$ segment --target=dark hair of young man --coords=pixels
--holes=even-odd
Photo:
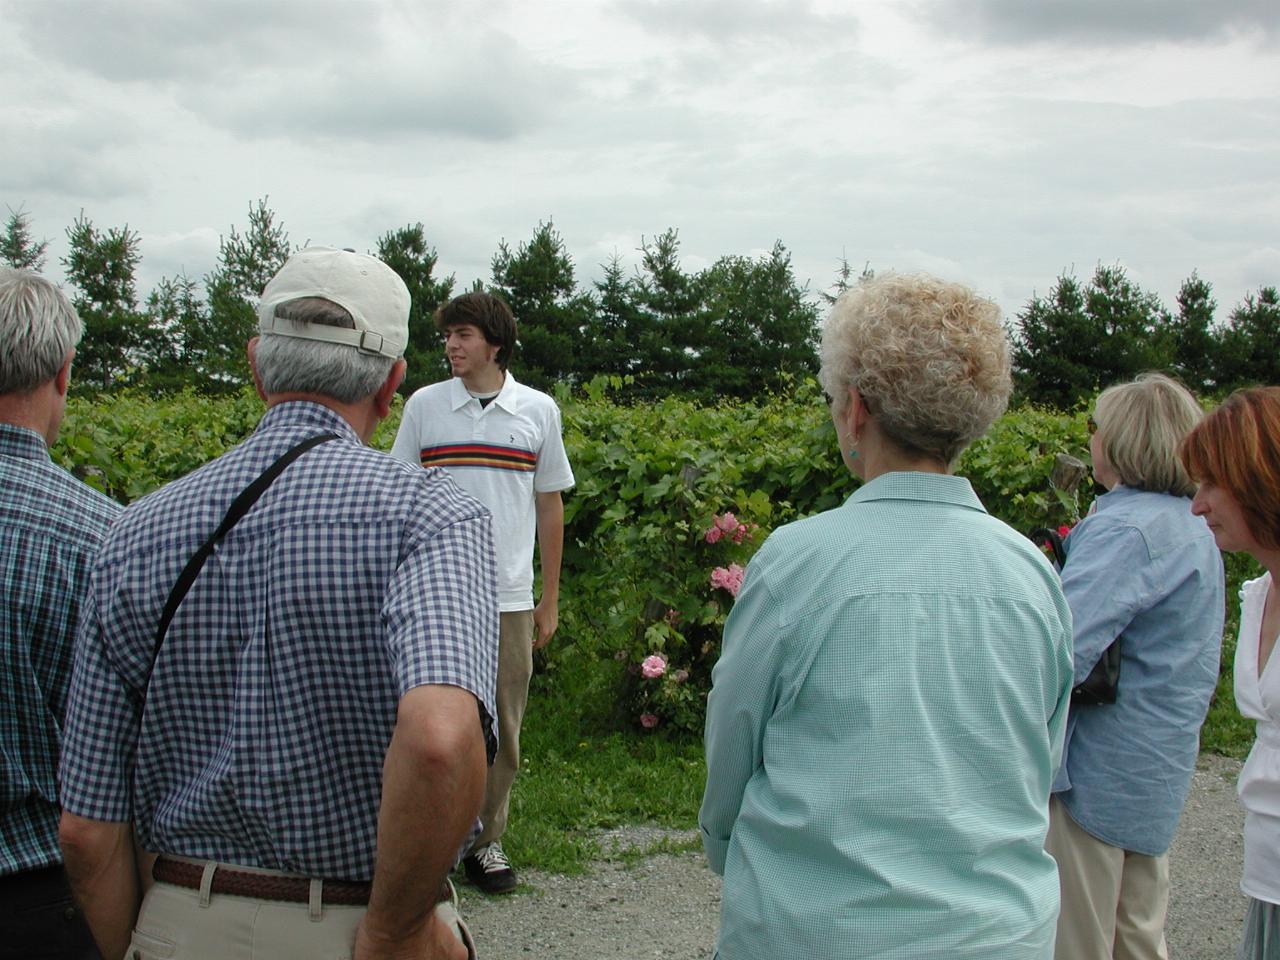
[[[471,292],[454,298],[437,309],[433,316],[434,324],[441,333],[445,333],[450,326],[470,324],[478,328],[487,343],[500,348],[495,361],[504,372],[516,343],[517,327],[515,319],[510,308],[500,297],[484,292]]]

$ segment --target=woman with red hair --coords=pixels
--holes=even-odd
[[[1267,572],[1242,586],[1240,628],[1234,664],[1234,692],[1241,714],[1256,721],[1256,740],[1238,779],[1238,795],[1245,810],[1243,892],[1251,899],[1238,956],[1243,960],[1280,957],[1280,666],[1270,663],[1280,629],[1280,459],[1280,386],[1238,390],[1189,434],[1181,449],[1182,464],[1200,486],[1191,506],[1194,513],[1204,517],[1221,550],[1248,552]]]

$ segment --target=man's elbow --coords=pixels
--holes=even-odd
[[[440,776],[463,776],[469,771],[479,770],[482,779],[485,775],[487,763],[483,734],[477,721],[470,726],[445,730],[436,729],[436,735],[424,742],[416,743],[414,752],[417,762],[423,769]]]
[[[482,795],[487,769],[487,758],[483,732],[479,720],[475,697],[456,686],[421,687],[406,695],[401,704],[397,725],[397,739],[402,739],[405,756],[418,770],[421,776],[434,782],[454,784],[461,794],[460,800],[472,793]]]
[[[76,873],[95,872],[114,855],[128,825],[92,820],[64,811],[59,822],[59,841],[68,870]]]

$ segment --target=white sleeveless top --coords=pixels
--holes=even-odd
[[[1256,720],[1256,739],[1238,779],[1238,797],[1246,812],[1244,832],[1244,866],[1241,888],[1246,895],[1280,905],[1280,644],[1274,649],[1260,678],[1257,669],[1262,616],[1270,582],[1270,574],[1243,584],[1239,638],[1234,663],[1234,694],[1243,717]]]

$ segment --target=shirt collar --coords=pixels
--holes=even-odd
[[[0,455],[47,462],[51,461],[50,453],[43,437],[36,430],[7,423],[0,423]]]
[[[1134,488],[1130,488],[1121,483],[1117,483],[1112,489],[1096,497],[1097,510],[1105,509],[1115,504],[1145,492]]]
[[[505,374],[503,386],[491,403],[500,406],[509,413],[516,414],[518,406],[518,383],[509,369]],[[460,377],[453,377],[450,386],[450,409],[456,411],[465,406],[468,401],[474,399],[468,391]]]
[[[863,485],[849,497],[846,503],[851,504],[879,500],[909,500],[945,503],[976,510],[985,513],[985,508],[974,492],[967,478],[957,476],[919,472],[901,471],[886,473]]]
[[[363,442],[349,422],[337,412],[318,402],[302,400],[293,400],[271,406],[261,420],[255,432],[270,429],[294,429],[300,427],[312,428],[314,434],[329,432],[363,445]]]

